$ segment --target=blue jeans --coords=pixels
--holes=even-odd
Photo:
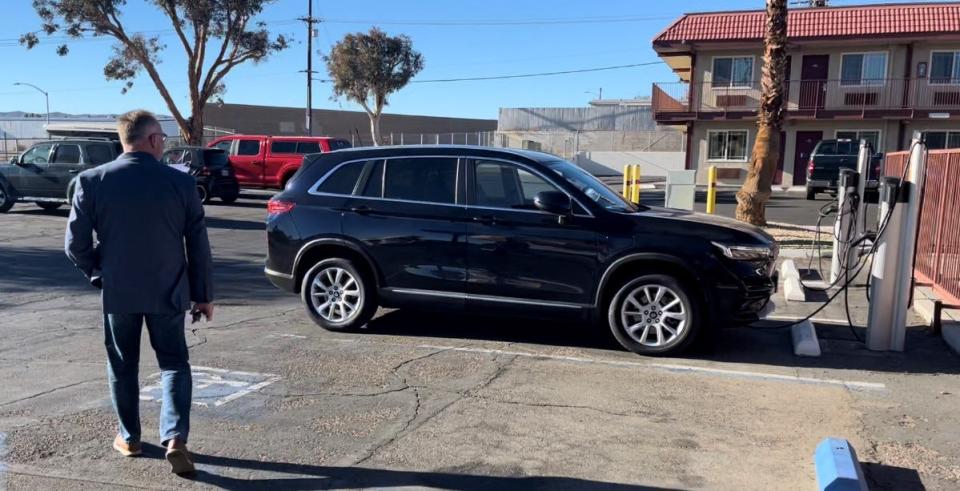
[[[173,314],[104,314],[104,333],[108,362],[107,370],[113,405],[119,419],[119,432],[126,442],[140,442],[141,430],[139,414],[139,389],[138,370],[142,327],[145,320],[149,337],[160,368],[163,393],[160,418],[160,438],[164,445],[173,438],[186,442],[188,437],[192,392],[192,380],[185,337],[184,312]]]

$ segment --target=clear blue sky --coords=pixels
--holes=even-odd
[[[352,0],[348,2],[314,1],[314,15],[331,20],[321,25],[313,47],[323,53],[347,32],[365,31],[376,24],[391,34],[408,34],[425,59],[425,67],[418,79],[473,77],[557,71],[658,61],[651,47],[651,39],[682,12],[762,8],[764,0],[594,0],[487,0],[479,3],[454,0]],[[12,86],[17,81],[33,83],[50,92],[51,110],[74,113],[116,113],[139,107],[170,114],[149,78],[141,76],[127,95],[120,94],[122,82],[105,80],[101,69],[111,50],[110,40],[102,39],[68,43],[72,52],[64,58],[55,54],[56,41],[44,41],[30,52],[11,41],[22,33],[39,28],[39,21],[28,0],[7,0],[0,22],[0,74],[0,111],[44,112],[43,96],[29,88]],[[389,113],[495,118],[499,107],[584,106],[602,86],[604,98],[627,98],[649,94],[652,81],[672,81],[676,79],[665,65],[526,79],[412,84],[390,97]],[[305,15],[307,0],[277,0],[260,16],[274,31],[294,36],[291,48],[261,63],[240,66],[228,76],[225,102],[300,107],[305,105],[304,75],[306,35],[304,25],[292,19]],[[161,31],[168,48],[162,55],[161,71],[182,110],[187,112],[183,51],[170,31],[170,22],[142,0],[130,0],[123,18],[131,31]],[[348,100],[332,101],[328,84],[314,84],[314,108],[361,109]],[[632,19],[628,22],[569,23],[514,25],[449,25],[458,22],[488,23],[580,19]],[[325,65],[317,55],[313,67],[325,78]],[[832,0],[831,5],[847,5],[866,1]],[[446,24],[442,25],[414,25],[410,22]]]

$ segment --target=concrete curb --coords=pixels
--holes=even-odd
[[[848,441],[844,439],[830,437],[823,440],[818,444],[814,453],[814,463],[817,479],[817,489],[824,491],[868,491],[867,483],[855,451]]]
[[[806,293],[800,281],[800,277],[799,272],[792,259],[786,259],[781,264],[780,272],[783,279],[783,291],[785,299],[789,302],[806,302]]]
[[[791,326],[791,335],[794,348],[794,352],[795,356],[815,357],[821,356],[821,350],[815,328],[810,320],[806,320]]]
[[[944,309],[941,313],[942,336],[944,340],[953,351],[960,356],[960,317],[955,310]],[[927,323],[932,325],[934,314],[934,307],[935,301],[939,299],[930,287],[917,287],[914,291],[914,299],[913,308]]]

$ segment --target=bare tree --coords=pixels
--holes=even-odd
[[[149,36],[126,29],[122,16],[127,0],[33,0],[33,5],[42,22],[41,31],[23,34],[19,42],[30,50],[40,42],[39,33],[50,35],[60,32],[74,38],[107,36],[115,40],[112,54],[103,69],[106,79],[127,81],[121,92],[126,93],[133,85],[133,79],[144,70],[156,87],[178,125],[183,139],[190,144],[200,144],[203,134],[203,110],[210,100],[221,97],[225,90],[223,79],[233,68],[245,62],[258,62],[288,46],[288,40],[282,35],[271,37],[264,23],[252,21],[272,0],[148,0],[170,23],[187,58],[186,70],[190,103],[190,116],[185,116],[178,107],[159,71],[160,55],[166,47],[157,36]],[[68,47],[64,43],[57,48],[57,54],[67,55]]]
[[[411,39],[404,35],[392,37],[374,26],[368,33],[348,34],[333,47],[329,55],[325,57],[335,96],[344,96],[359,103],[369,116],[374,145],[380,145],[380,119],[388,95],[404,87],[423,67],[423,56],[413,49]]]
[[[781,147],[780,134],[782,128],[785,87],[787,28],[787,0],[766,0],[766,26],[761,84],[760,106],[758,113],[758,132],[754,143],[750,166],[745,182],[737,194],[736,219],[756,225],[765,225],[765,205],[771,195],[771,186]]]

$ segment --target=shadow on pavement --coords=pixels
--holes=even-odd
[[[358,467],[324,466],[252,460],[201,454],[192,454],[195,463],[204,466],[216,466],[248,471],[257,471],[299,475],[304,477],[287,477],[243,479],[224,476],[201,469],[190,480],[230,490],[263,489],[269,488],[291,490],[377,488],[410,487],[424,487],[459,490],[549,489],[663,491],[670,488],[664,488],[596,481],[576,478],[544,476],[499,476],[441,472],[410,471],[377,469]],[[163,458],[163,448],[144,444],[144,455],[150,458]]]
[[[901,491],[922,491],[926,489],[917,471],[912,469],[890,466],[877,463],[863,462],[862,467],[870,489],[876,491],[882,490]]]
[[[207,228],[235,230],[265,230],[265,221],[242,220],[222,218],[207,216],[205,219]]]
[[[802,368],[814,368],[902,373],[960,374],[960,359],[952,353],[941,338],[926,331],[909,330],[906,342],[907,349],[904,353],[870,351],[860,342],[854,339],[846,326],[827,325],[818,327],[823,353],[819,358],[796,357],[793,352],[790,330],[786,328],[770,328],[771,323],[749,327],[720,329],[689,352],[677,356],[683,359]],[[440,314],[403,309],[388,312],[371,321],[359,334],[481,340],[606,350],[627,354],[605,327],[587,322],[560,322],[446,313]],[[866,331],[858,329],[858,336],[863,339]]]
[[[393,335],[419,337],[463,339],[527,343],[552,346],[590,348],[623,351],[608,330],[585,321],[579,323],[483,316],[469,314],[441,313],[408,309],[401,309],[388,312],[370,321],[359,333],[371,335]]]

